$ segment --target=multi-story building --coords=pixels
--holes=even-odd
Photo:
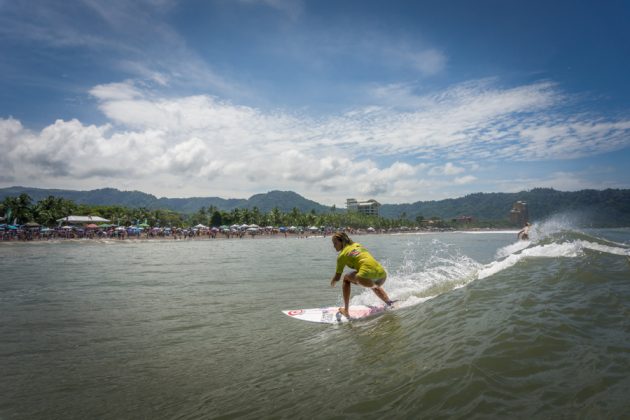
[[[347,200],[347,212],[358,212],[362,214],[369,215],[378,216],[381,204],[375,200],[371,199],[366,201],[358,201],[352,197]]]

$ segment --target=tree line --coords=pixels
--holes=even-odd
[[[23,193],[17,196],[6,197],[0,204],[0,214],[4,215],[6,223],[24,224],[28,222],[32,222],[51,227],[58,225],[57,220],[70,215],[82,215],[99,216],[109,220],[113,224],[125,226],[143,223],[153,226],[186,228],[200,224],[219,227],[224,225],[243,224],[265,226],[299,226],[303,227],[318,226],[386,229],[419,226],[428,223],[422,216],[417,216],[415,220],[410,220],[404,215],[394,219],[337,210],[334,206],[324,213],[319,213],[314,210],[307,212],[294,208],[288,212],[281,211],[277,206],[268,212],[262,212],[257,207],[247,208],[236,208],[229,211],[221,210],[213,206],[201,208],[192,214],[188,214],[162,209],[149,209],[145,207],[131,208],[118,205],[96,205],[78,204],[71,200],[53,196],[34,202],[28,194]],[[447,227],[448,223],[435,217],[430,221],[437,227]]]

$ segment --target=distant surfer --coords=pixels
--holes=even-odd
[[[338,232],[332,236],[332,240],[335,250],[339,252],[337,259],[336,273],[331,281],[331,287],[334,287],[341,277],[345,266],[349,267],[355,271],[345,275],[343,279],[343,291],[344,307],[338,309],[341,314],[349,318],[349,303],[351,292],[351,284],[357,284],[367,288],[371,288],[378,297],[389,306],[393,303],[382,287],[386,280],[387,275],[384,269],[362,245],[351,240],[346,233]]]
[[[529,240],[529,230],[531,226],[532,225],[528,222],[527,222],[521,231],[519,231],[517,235],[517,239],[522,240]]]

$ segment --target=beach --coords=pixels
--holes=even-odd
[[[367,229],[347,227],[343,228],[317,227],[307,228],[299,227],[250,227],[251,225],[242,225],[229,228],[206,227],[202,228],[140,228],[133,226],[128,227],[90,228],[83,226],[68,226],[53,228],[33,228],[21,227],[9,230],[4,224],[0,231],[0,242],[12,242],[84,240],[98,240],[102,241],[113,240],[133,240],[137,241],[158,240],[202,240],[258,238],[294,238],[327,237],[338,231],[343,231],[353,235],[402,234],[423,234],[441,232],[454,232],[459,230],[435,228],[411,228]],[[517,230],[491,229],[465,229],[467,233],[502,232],[508,232],[516,234]]]

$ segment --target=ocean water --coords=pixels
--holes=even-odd
[[[531,241],[516,242],[516,232],[449,233],[357,236],[352,239],[365,245],[386,267],[390,275],[384,287],[392,298],[401,300],[402,308],[373,319],[341,325],[312,324],[288,318],[280,310],[341,304],[341,287],[330,288],[336,254],[328,237],[191,241],[0,243],[0,418],[55,419],[113,418],[189,419],[274,418],[629,418],[630,403],[630,229],[580,230],[554,220],[534,225]],[[375,304],[377,300],[369,290],[353,287],[352,304]]]

